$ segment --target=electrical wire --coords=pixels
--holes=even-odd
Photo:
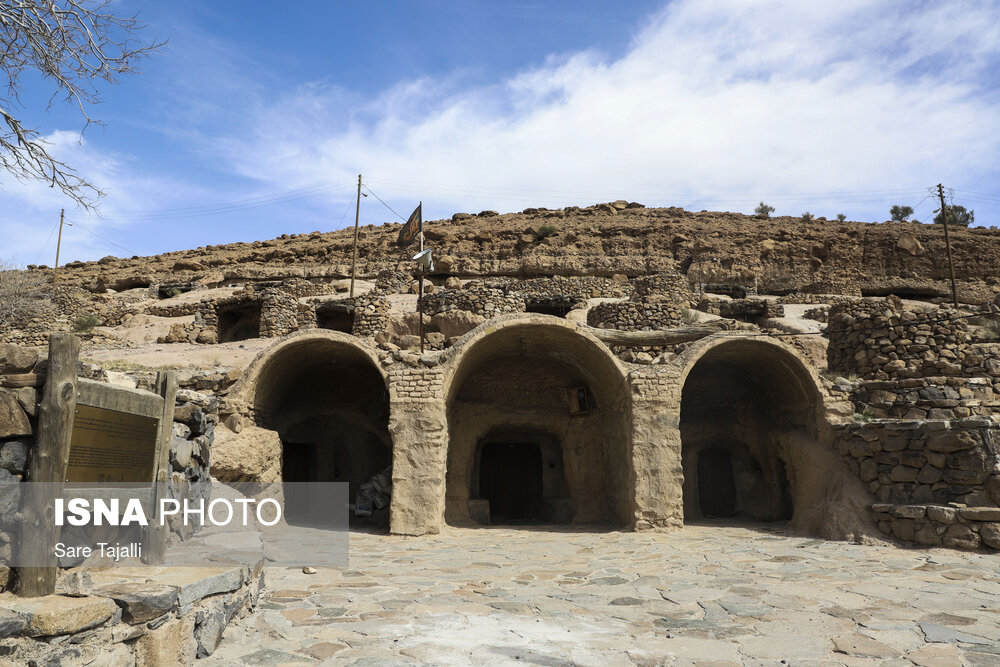
[[[49,235],[46,240],[41,250],[40,250],[33,263],[37,265],[39,262],[42,255],[43,255],[49,244],[58,227],[58,222],[52,228]]]
[[[398,217],[401,221],[406,222],[406,219],[393,209],[383,200],[376,194],[368,188],[368,186],[363,184],[362,187],[366,190],[380,202],[389,210]]]
[[[72,226],[77,227],[97,238],[109,244],[134,255],[140,254],[134,250],[124,246],[118,243],[96,233],[74,220],[73,221],[69,221]]]

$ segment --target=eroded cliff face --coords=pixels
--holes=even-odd
[[[910,296],[947,295],[949,288],[943,228],[932,224],[837,222],[820,218],[806,224],[791,216],[765,220],[734,213],[692,212],[677,208],[650,209],[622,202],[580,209],[575,207],[556,211],[535,209],[500,215],[490,210],[477,215],[457,214],[451,220],[425,221],[425,236],[435,250],[436,273],[441,276],[641,275],[678,269],[693,283],[734,283],[757,287],[761,292],[832,291],[872,294],[899,293]],[[149,257],[105,258],[97,262],[69,263],[59,280],[96,290],[105,287],[119,290],[152,283],[197,282],[204,284],[291,277],[336,278],[349,276],[353,229],[286,236],[271,240],[204,247]],[[994,269],[1000,262],[1000,229],[951,229],[952,250],[960,291],[970,300],[989,298],[999,281]],[[411,269],[410,254],[395,247],[399,223],[362,227],[359,236],[358,276],[371,278],[384,269]]]

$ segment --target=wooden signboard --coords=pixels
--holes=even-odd
[[[50,338],[48,375],[39,409],[37,441],[30,457],[26,482],[81,482],[150,484],[151,500],[155,508],[169,471],[169,448],[177,384],[174,372],[159,372],[156,381],[156,393],[134,389],[128,389],[77,378],[75,371],[81,342],[70,334],[53,334]],[[18,595],[30,597],[54,593],[57,569],[52,547],[58,536],[58,529],[42,509],[51,505],[54,492],[49,485],[29,485],[22,496],[22,513],[20,551],[26,561],[47,564],[38,566],[18,568]],[[146,529],[144,562],[162,562],[167,528],[155,521]]]
[[[105,385],[92,386],[88,381],[80,380],[78,384],[78,398],[74,418],[65,480],[69,482],[150,483],[154,481],[157,461],[158,427],[163,410],[163,398],[150,393],[139,394]]]

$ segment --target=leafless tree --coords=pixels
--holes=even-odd
[[[51,86],[50,108],[57,100],[76,106],[83,118],[84,126],[101,123],[90,115],[89,106],[100,101],[99,87],[102,83],[117,84],[119,75],[137,72],[138,63],[152,51],[162,46],[163,42],[140,43],[135,37],[145,27],[135,16],[123,17],[114,15],[109,8],[112,0],[0,0],[0,71],[7,80],[0,94],[0,166],[21,181],[42,180],[57,188],[86,209],[94,206],[103,193],[77,173],[72,167],[54,157],[36,130],[26,127],[17,117],[24,108],[21,102],[22,76],[39,76]]]

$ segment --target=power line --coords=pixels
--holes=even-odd
[[[389,210],[398,217],[401,221],[406,222],[406,219],[393,209],[367,186],[368,185],[363,185],[364,189],[366,190],[380,202]]]
[[[229,213],[276,205],[327,194],[337,190],[344,186],[341,182],[324,185],[292,190],[281,193],[251,197],[241,200],[198,206],[156,210],[126,215],[103,217],[106,221],[152,221],[184,219]]]
[[[35,259],[34,264],[38,264],[42,255],[43,255],[55,232],[58,227],[58,223],[53,225],[53,226],[42,248],[39,252]]]
[[[118,243],[96,233],[86,227],[75,221],[70,221],[73,226],[79,228],[97,238],[109,244],[137,256],[139,253]]]

